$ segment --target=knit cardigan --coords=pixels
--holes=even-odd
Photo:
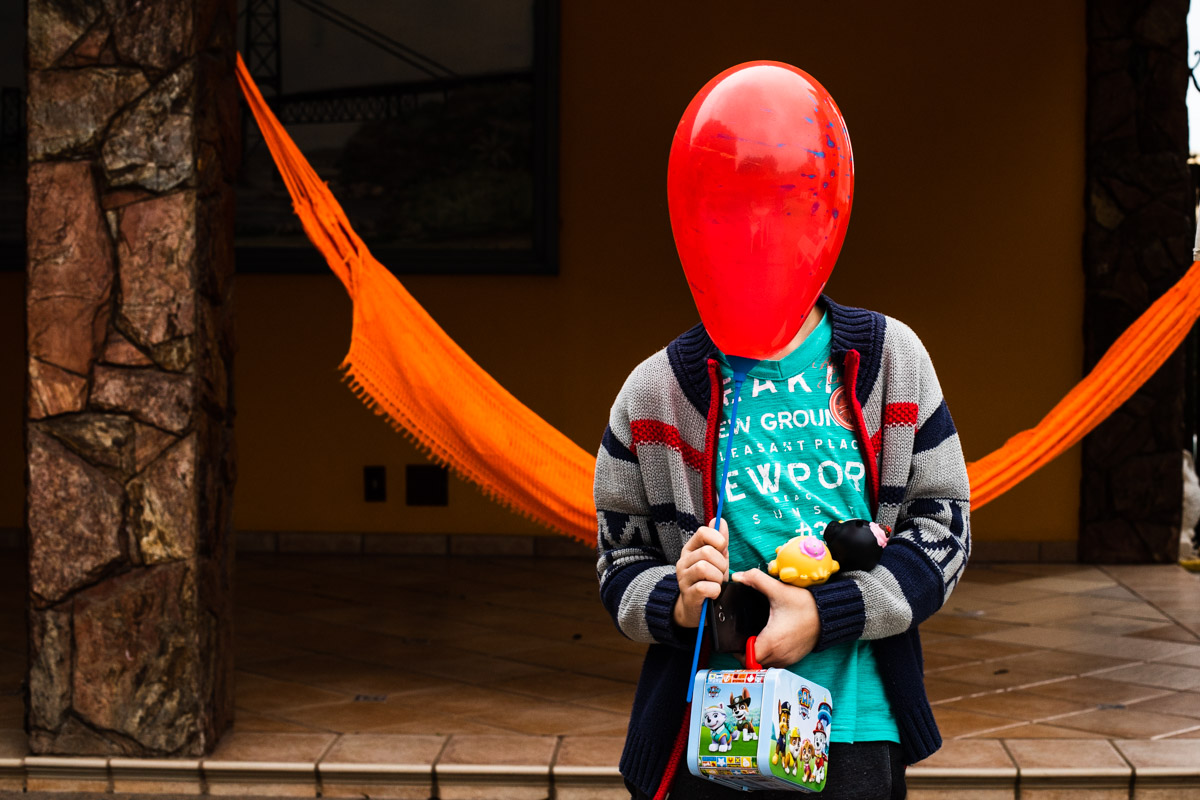
[[[959,439],[926,350],[909,326],[878,313],[840,305],[821,297],[832,328],[832,355],[852,393],[852,410],[868,476],[869,498],[875,520],[894,529],[879,565],[869,571],[846,571],[824,585],[811,587],[821,623],[816,650],[858,639],[872,640],[888,697],[896,716],[906,763],[918,762],[940,748],[941,740],[925,693],[918,625],[941,607],[959,580],[969,556],[969,484]],[[598,520],[598,575],[602,600],[621,631],[632,640],[648,643],[620,765],[622,775],[645,794],[663,796],[678,766],[687,740],[685,699],[696,632],[674,624],[673,611],[679,589],[674,569],[683,546],[698,527],[715,516],[714,457],[721,402],[715,346],[702,325],[695,326],[635,368],[614,403],[597,458],[594,491]]]

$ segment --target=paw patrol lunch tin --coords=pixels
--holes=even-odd
[[[832,725],[832,701],[828,690],[782,668],[751,670],[705,670],[695,674],[687,757],[691,774],[742,790],[767,789],[818,792],[824,788],[828,761],[828,746]]]

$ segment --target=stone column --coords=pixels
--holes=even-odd
[[[231,503],[234,474],[232,376],[233,183],[238,149],[238,112],[234,71],[235,2],[228,0],[29,0],[27,415],[30,652],[27,725],[33,753],[197,756],[209,751],[232,720]]]
[[[1087,9],[1088,41],[1087,180],[1085,246],[1085,369],[1090,369],[1119,335],[1185,271],[1192,261],[1193,195],[1186,164],[1188,129],[1185,96],[1188,78],[1187,57],[1186,0],[1151,0],[1137,4],[1119,0],[1089,0]],[[1084,440],[1079,554],[1082,562],[1171,561],[1177,559],[1181,509],[1181,453],[1186,443],[1183,415],[1185,360],[1182,347],[1128,402]]]

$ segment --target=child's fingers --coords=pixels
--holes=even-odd
[[[725,567],[722,563],[723,557],[719,552],[710,546],[706,545],[698,550],[684,551],[677,562],[677,572],[681,572],[696,563],[703,562],[711,563],[716,566],[724,572]]]
[[[684,573],[687,585],[696,585],[702,582],[712,582],[716,587],[716,593],[710,595],[706,593],[705,596],[715,597],[720,592],[720,584],[723,580],[724,575],[723,571],[710,562],[703,560],[698,560],[685,568]]]
[[[711,546],[720,551],[724,552],[727,544],[727,536],[710,527],[701,526],[685,544],[684,550],[696,550],[707,545]]]
[[[723,573],[727,570],[728,564],[728,559],[723,553],[710,545],[706,545],[693,553],[696,559],[705,561],[717,567]]]

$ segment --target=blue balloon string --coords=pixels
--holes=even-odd
[[[734,435],[737,427],[737,412],[741,388],[749,372],[758,361],[732,356],[727,356],[733,370],[734,399],[730,413],[731,426],[728,433],[718,490],[718,501],[713,526],[719,533],[720,529],[726,492],[725,486],[727,479]],[[687,691],[687,702],[692,703],[695,682],[694,677],[697,671],[709,601],[707,597],[702,604]]]

